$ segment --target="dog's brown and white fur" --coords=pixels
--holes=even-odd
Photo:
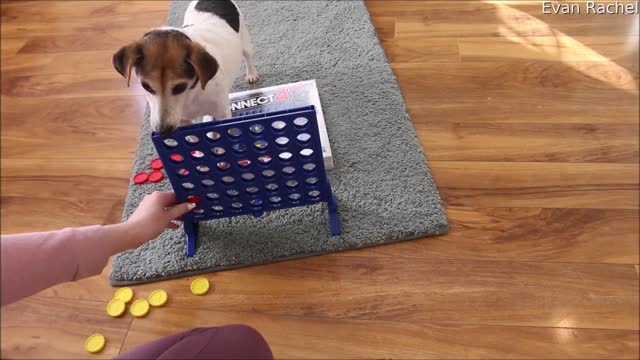
[[[246,80],[250,83],[257,81],[258,76],[254,63],[251,41],[242,16],[235,4],[229,0],[198,0],[190,3],[184,17],[184,22],[181,28],[161,27],[148,32],[141,39],[121,48],[113,57],[113,66],[124,77],[129,85],[132,72],[134,72],[145,90],[150,110],[150,124],[153,131],[169,134],[182,124],[190,123],[192,119],[205,115],[209,115],[216,119],[227,118],[231,116],[228,97],[230,89],[240,71],[242,56],[246,63]]]

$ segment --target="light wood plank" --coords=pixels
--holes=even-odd
[[[556,208],[639,209],[639,173],[637,164],[553,163],[512,163],[490,162],[461,162],[431,161],[430,166],[442,197],[448,206],[489,207],[523,207]]]
[[[383,41],[385,52],[394,69],[405,64],[422,63],[417,65],[420,69],[424,63],[459,62],[459,50],[457,40],[452,38],[436,38],[434,39],[425,39],[420,41],[416,41],[412,39],[387,39]]]
[[[525,92],[531,89],[548,89],[552,90],[561,89],[568,92],[585,91],[595,92],[605,90],[616,90],[620,92],[622,98],[631,100],[632,96],[625,96],[625,92],[630,95],[637,94],[639,75],[637,61],[622,66],[614,62],[590,62],[586,61],[568,62],[510,62],[506,61],[498,62],[425,63],[421,62],[417,64],[406,63],[394,64],[393,69],[400,81],[408,84],[410,90],[417,89],[448,91],[483,92],[490,90],[507,90]],[[629,106],[634,101],[628,101]],[[447,39],[436,39],[440,41]]]
[[[567,36],[545,37],[521,37],[513,35],[507,35],[499,38],[491,37],[479,37],[458,39],[461,61],[488,61],[517,60],[558,61],[562,62],[573,61],[590,61],[607,62],[621,60],[638,59],[638,36],[620,37],[596,36],[587,37],[579,36],[573,37]]]
[[[19,158],[52,159],[84,159],[88,162],[92,159],[125,159],[128,167],[134,153],[146,104],[144,97],[102,97],[54,99],[39,100],[31,99],[24,101],[18,99],[4,100],[2,114],[2,160]]]
[[[131,95],[144,95],[144,91],[137,81],[131,81],[131,87],[126,87],[126,81],[115,71],[108,72],[82,73],[49,74],[43,75],[17,76],[3,76],[2,83],[2,95],[6,98],[27,97],[36,98],[40,97],[61,99],[66,98],[90,98],[110,96]]]
[[[438,89],[436,82],[419,90],[412,82],[400,81],[399,84],[410,113],[415,122],[431,121],[474,122],[492,123],[496,122],[525,123],[638,123],[639,119],[638,113],[639,107],[638,96],[630,93],[614,90],[582,90],[578,97],[574,92],[564,89],[538,88],[520,89],[516,91],[505,89],[489,89],[482,91],[466,91],[464,87],[449,91],[445,89]]]
[[[170,303],[166,308],[154,310],[148,319],[135,319],[123,347],[123,351],[167,335],[193,327],[209,327],[237,323],[247,323],[260,331],[267,341],[276,358],[290,359],[313,358],[404,358],[458,358],[482,359],[491,358],[544,358],[548,359],[567,358],[622,358],[633,357],[636,353],[639,333],[632,331],[570,329],[564,328],[504,327],[500,326],[425,324],[407,324],[394,322],[339,320],[334,320],[300,317],[263,315],[251,313],[212,311],[197,309],[181,309]],[[518,344],[504,340],[516,337],[522,341]]]
[[[1,72],[14,76],[19,75],[65,74],[69,73],[82,72],[86,73],[95,72],[104,72],[115,71],[112,64],[112,56],[116,50],[95,51],[84,51],[38,54],[19,54],[3,60]]]
[[[450,207],[446,209],[449,222],[449,234],[445,236],[432,237],[340,253],[332,256],[352,256],[408,258],[417,261],[421,259],[473,259],[477,260],[600,263],[610,263],[633,264],[639,262],[639,210],[556,209],[524,208],[495,208],[479,209],[455,207]]]
[[[194,298],[188,289],[194,277],[134,286],[134,291],[142,297],[157,288],[164,288],[171,294],[173,307],[179,308],[202,309],[226,311],[248,311],[270,314],[343,319],[399,321],[408,323],[423,322],[438,322],[462,324],[515,325],[585,328],[638,329],[638,289],[637,276],[633,265],[505,262],[454,260],[424,260],[407,262],[407,259],[333,256],[309,258],[206,275],[215,284],[211,296]],[[95,283],[72,292],[62,292],[56,289],[47,290],[48,296],[106,298],[114,292]]]
[[[639,129],[637,124],[501,124],[457,123],[430,121],[415,124],[421,142],[431,160],[455,161],[548,162],[585,162],[637,164],[639,160],[638,153],[639,142],[638,137]],[[522,153],[525,146],[527,153]]]
[[[48,358],[85,359],[89,358],[104,359],[112,358],[117,355],[124,340],[131,321],[128,317],[112,318],[107,315],[105,309],[107,304],[99,302],[77,300],[72,303],[62,299],[36,297],[24,300],[3,308],[1,315],[2,320],[1,345],[2,358],[28,358],[41,359]],[[84,343],[87,337],[95,333],[102,333],[107,341],[104,351],[93,355],[84,350]]]
[[[555,37],[560,34],[575,36],[596,35],[639,35],[638,24],[633,15],[604,15],[586,14],[586,10],[579,15],[569,16],[543,14],[541,1],[517,1],[367,1],[368,9],[373,16],[397,16],[397,38],[412,37],[422,39],[426,37],[469,37],[488,36],[501,37],[514,32],[520,37],[541,36]],[[598,1],[599,4],[615,3],[608,1]]]
[[[91,31],[86,31],[65,35],[55,35],[31,36],[24,46],[19,50],[18,54],[42,54],[66,52],[87,51],[101,51],[99,50],[111,51],[111,56],[121,47],[141,38],[146,32],[150,30],[148,27],[137,28],[117,28],[117,27],[109,30]],[[100,41],[95,40],[100,37]]]

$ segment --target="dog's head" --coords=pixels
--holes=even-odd
[[[139,40],[123,47],[113,55],[113,66],[126,80],[129,87],[132,70],[134,71],[146,93],[150,109],[150,123],[152,130],[164,134],[172,133],[184,120],[183,111],[185,103],[199,83],[203,90],[208,82],[218,72],[218,63],[202,46],[192,40],[180,31],[168,29],[158,29],[147,33]]]

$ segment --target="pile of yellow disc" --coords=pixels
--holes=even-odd
[[[137,299],[129,306],[129,312],[135,317],[144,317],[150,312],[150,306],[157,307],[164,306],[168,300],[168,295],[166,290],[158,289],[151,292],[147,300],[143,299]],[[126,311],[126,304],[132,301],[134,297],[134,293],[132,289],[128,287],[121,287],[115,293],[113,299],[108,302],[107,307],[107,314],[112,317],[121,317]],[[93,334],[86,339],[85,344],[85,349],[91,353],[98,353],[106,346],[106,340],[104,336],[100,334]],[[210,286],[209,281],[205,278],[196,278],[190,285],[191,292],[196,295],[205,295],[209,290]]]

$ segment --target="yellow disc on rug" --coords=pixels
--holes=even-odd
[[[209,282],[207,279],[203,278],[196,278],[191,284],[190,288],[192,293],[196,295],[203,295],[207,293],[209,289]]]
[[[89,336],[85,342],[85,348],[88,352],[93,353],[97,353],[101,351],[105,347],[106,341],[106,340],[104,336],[100,334],[94,334],[90,336]]]
[[[130,312],[133,316],[138,317],[142,317],[146,315],[149,311],[150,307],[148,302],[146,301],[148,300],[140,299],[133,302],[130,307]]]
[[[122,287],[117,290],[114,296],[114,298],[120,299],[126,303],[128,303],[133,299],[134,295],[133,291],[131,288],[127,287]]]
[[[158,290],[154,290],[149,296],[148,301],[150,305],[157,307],[165,305],[168,299],[168,295],[165,290],[159,289]]]
[[[107,311],[108,315],[114,317],[118,317],[122,315],[126,310],[126,305],[124,301],[120,299],[117,298],[110,300],[107,306]]]

